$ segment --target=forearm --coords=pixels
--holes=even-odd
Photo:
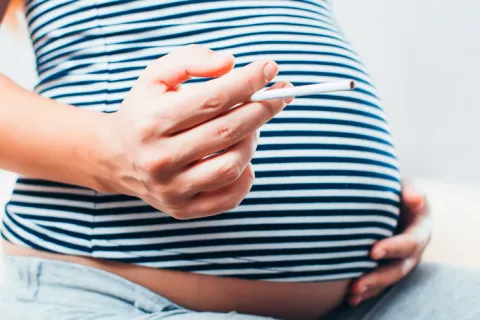
[[[107,149],[101,131],[105,127],[107,114],[85,110],[62,104],[25,90],[0,74],[0,168],[19,173],[21,175],[83,186],[103,191],[104,179],[108,174],[102,164],[106,158]]]
[[[1,24],[4,15],[9,3],[9,0],[0,0],[0,22]]]

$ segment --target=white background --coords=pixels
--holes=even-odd
[[[476,0],[334,0],[338,17],[346,34],[353,42],[375,80],[388,112],[405,173],[410,176],[421,176],[446,180],[480,183],[480,127],[478,123],[480,116],[480,1]]]
[[[460,263],[480,265],[480,254],[476,255],[480,241],[477,231],[480,227],[480,152],[479,133],[480,105],[479,101],[480,47],[480,0],[390,0],[335,0],[336,14],[347,36],[354,44],[374,78],[387,110],[400,156],[404,175],[415,178],[420,187],[428,194],[433,205],[436,222],[436,235],[427,257]],[[28,89],[34,84],[35,78],[33,59],[27,42],[17,40],[4,27],[0,32],[0,70]],[[0,172],[0,207],[5,202],[9,195],[14,175]]]

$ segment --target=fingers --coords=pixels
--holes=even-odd
[[[378,289],[369,289],[366,291],[361,295],[355,295],[347,297],[347,303],[353,306],[357,306],[358,305],[364,301],[372,298],[376,296],[382,292],[384,290]]]
[[[354,300],[360,300],[360,301],[373,296],[399,281],[404,277],[417,265],[418,261],[412,257],[407,259],[404,259],[379,268],[375,271],[364,276],[357,280],[351,287],[349,301],[354,303]],[[360,299],[354,299],[359,297]]]
[[[219,151],[227,148],[242,140],[259,128],[282,110],[286,106],[285,100],[278,99],[260,102],[254,102],[245,104],[233,109],[227,113],[208,122],[175,136],[178,145],[186,146],[185,160],[192,162]],[[292,86],[288,83],[278,83],[271,87],[274,89],[286,86]],[[202,143],[198,143],[200,138]]]
[[[177,121],[171,124],[169,128],[166,128],[166,133],[171,134],[188,129],[226,112],[235,105],[248,101],[251,95],[257,91],[265,87],[277,74],[279,70],[278,65],[272,61],[258,61],[250,64],[245,67],[235,70],[219,78],[200,84],[191,87],[183,91],[179,94],[173,94],[168,97],[168,106],[169,118],[173,118]]]
[[[371,250],[371,254],[372,258],[376,260],[389,258],[394,259],[400,259],[407,258],[414,255],[417,252],[422,241],[417,237],[412,234],[401,234],[396,236],[382,240],[376,243]]]
[[[408,184],[403,184],[402,195],[403,208],[400,216],[405,220],[405,225],[402,233],[396,236],[379,241],[373,247],[371,251],[372,258],[376,260],[383,259],[394,259],[394,262],[379,268],[373,272],[363,276],[352,284],[347,302],[353,305],[357,305],[363,301],[376,295],[388,287],[398,282],[410,272],[418,263],[431,235],[431,221],[426,200],[423,196]]]
[[[222,188],[201,193],[196,197],[185,207],[180,210],[174,210],[170,212],[172,216],[178,219],[192,219],[202,217],[206,217],[226,212],[238,206],[251,189],[254,179],[254,172],[251,164],[248,164],[246,168],[236,181]]]
[[[393,237],[384,239],[375,243],[371,251],[371,257],[376,260],[383,259],[403,259],[422,254],[431,239],[432,229],[432,225],[431,216],[426,215],[413,216],[406,226],[405,230],[401,233]]]
[[[203,160],[189,168],[188,170],[182,173],[178,180],[179,188],[186,188],[186,195],[192,195],[204,191],[218,189],[234,182],[239,179],[252,159],[257,146],[257,139],[255,134],[249,136],[232,147],[225,152]]]
[[[415,267],[416,263],[415,259],[410,258],[394,262],[388,265],[380,267],[375,271],[367,275],[362,278],[358,285],[358,291],[354,291],[354,293],[359,294],[363,291],[373,288],[383,289],[399,281],[406,275]]]
[[[375,243],[371,251],[371,257],[376,260],[383,259],[404,259],[415,256],[420,256],[423,252],[431,239],[432,227],[431,218],[428,216],[419,216],[408,225],[404,232],[391,238],[387,238]]]
[[[154,84],[158,85],[158,90],[166,91],[175,88],[179,85],[192,77],[218,77],[227,73],[234,67],[234,59],[231,54],[219,53],[198,45],[189,45],[176,50],[163,57],[152,62],[140,77],[139,82],[146,85],[150,84]]]

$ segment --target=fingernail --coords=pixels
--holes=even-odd
[[[296,98],[294,97],[288,97],[284,99],[285,104],[289,104]],[[288,84],[284,84],[282,88],[287,88],[292,87],[294,86],[290,83],[286,83]]]
[[[403,274],[406,274],[414,267],[415,263],[414,259],[410,258],[411,259],[406,259],[404,263],[403,264],[402,268]]]
[[[278,65],[277,64],[272,62],[269,62],[265,65],[264,70],[264,74],[267,81],[269,82],[275,78],[279,71]]]

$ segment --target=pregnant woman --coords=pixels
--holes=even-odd
[[[6,254],[2,319],[167,319],[259,319],[266,316],[285,319],[318,319],[339,306],[348,296],[352,281],[378,267],[369,253],[376,242],[391,237],[398,224],[401,183],[389,128],[370,78],[333,18],[330,1],[213,1],[26,0],[25,8],[40,81],[32,94],[1,77],[0,167],[21,174],[6,209],[2,229]],[[354,91],[300,98],[251,103],[248,98],[276,78],[276,84],[269,90],[294,85],[352,79],[359,85]],[[402,245],[396,255],[410,257],[405,273],[416,264],[426,241],[414,250]],[[357,302],[368,287],[377,284],[368,275],[351,286]],[[375,253],[377,259],[392,254],[386,244]],[[410,213],[424,206],[420,197]],[[380,280],[385,274],[373,273]]]

